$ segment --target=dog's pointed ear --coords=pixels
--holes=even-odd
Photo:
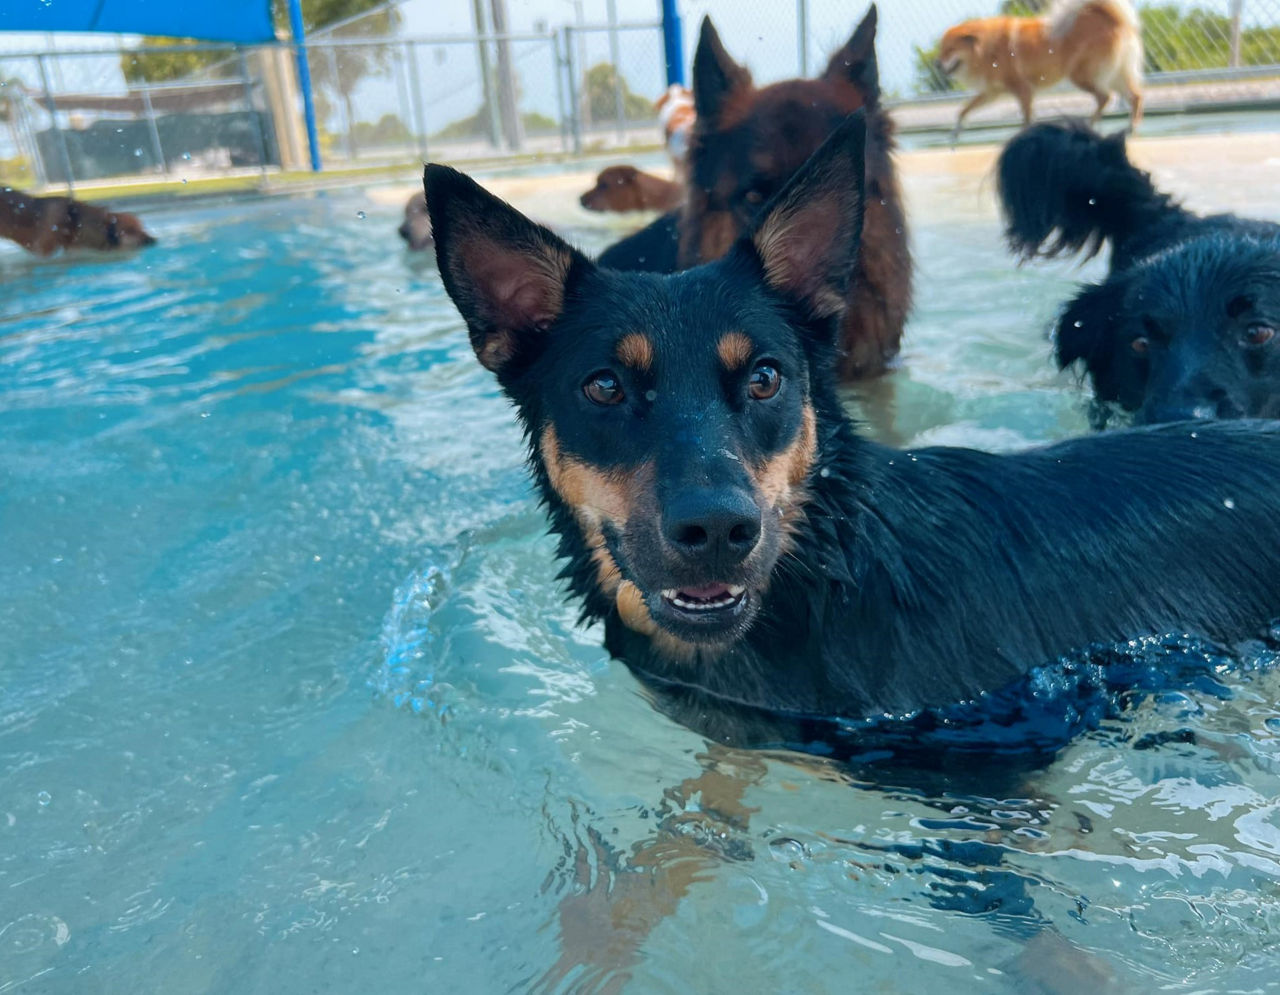
[[[776,293],[801,306],[812,319],[834,318],[844,312],[850,277],[859,247],[863,214],[865,169],[865,113],[860,110],[846,119],[765,207],[751,230],[739,244],[739,250],[756,256],[766,284]]]
[[[533,222],[462,173],[433,163],[425,168],[424,185],[439,269],[446,289],[467,324],[472,345],[481,364],[498,373],[527,346],[535,344],[561,315],[570,282],[592,267],[589,260],[551,232]]]
[[[731,58],[723,45],[708,15],[702,21],[698,45],[694,56],[692,77],[695,108],[698,121],[710,127],[715,125],[729,96],[737,90],[751,85],[750,73]]]
[[[847,43],[832,56],[824,75],[827,79],[852,82],[863,94],[868,104],[878,99],[880,92],[875,44],[877,24],[877,7],[873,3]]]
[[[1134,333],[1126,334],[1130,309],[1126,307],[1127,280],[1119,277],[1100,285],[1086,287],[1071,300],[1064,309],[1054,331],[1056,358],[1061,369],[1083,361],[1099,400],[1117,402],[1126,410],[1133,411],[1142,406],[1147,376],[1145,359],[1133,350]]]

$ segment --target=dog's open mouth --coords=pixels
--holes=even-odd
[[[662,590],[654,614],[656,621],[673,634],[688,641],[716,643],[737,638],[749,623],[752,615],[751,595],[745,586],[725,583],[714,583],[705,585],[666,589]]]
[[[697,616],[735,610],[740,607],[746,596],[746,589],[739,585],[713,584],[705,586],[663,590],[662,596],[665,603],[670,607],[682,613]]]

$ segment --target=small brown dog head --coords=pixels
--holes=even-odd
[[[425,196],[422,192],[413,195],[406,204],[404,211],[404,220],[398,230],[400,237],[405,240],[409,249],[415,251],[423,250],[433,245],[432,229]]]
[[[581,195],[580,200],[583,207],[595,211],[634,211],[644,209],[643,197],[637,181],[639,171],[635,167],[627,165],[614,165],[606,168],[598,175],[596,184],[592,189]]]
[[[156,243],[156,238],[146,231],[140,219],[133,214],[112,212],[108,214],[105,229],[108,248],[134,249],[150,246]]]
[[[968,77],[970,65],[979,55],[979,39],[971,22],[965,22],[949,29],[944,35],[940,44],[936,67],[942,74],[948,77],[958,76],[963,79]]]
[[[140,219],[132,214],[111,211],[105,208],[68,199],[57,225],[59,235],[58,244],[67,249],[88,249],[96,251],[112,251],[134,249],[155,244],[155,238],[146,232]]]

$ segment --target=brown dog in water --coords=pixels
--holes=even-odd
[[[154,244],[155,240],[135,215],[118,212],[63,196],[36,197],[11,188],[0,191],[0,236],[10,239],[36,255],[49,256],[59,249],[90,249],[98,251],[112,251],[134,249]]]
[[[875,45],[877,14],[873,4],[846,44],[833,55],[823,74],[814,79],[794,79],[756,88],[747,69],[730,58],[709,19],[704,20],[692,70],[696,117],[688,158],[690,183],[684,205],[603,252],[600,264],[613,269],[675,272],[722,257],[749,226],[762,205],[781,188],[847,115],[863,107],[866,113],[866,203],[861,252],[853,263],[839,341],[838,375],[845,381],[880,375],[897,354],[910,302],[912,267],[899,185],[892,159],[894,123],[881,104]]]
[[[683,199],[684,189],[682,185],[641,171],[630,165],[614,165],[606,168],[599,175],[595,186],[581,196],[580,201],[583,207],[593,211],[624,212],[647,210],[668,211],[678,206]]]
[[[1131,128],[1137,128],[1142,116],[1142,71],[1143,51],[1139,18],[1128,0],[1058,0],[1044,17],[997,17],[968,20],[949,29],[943,36],[936,65],[947,76],[954,75],[978,92],[961,109],[953,133],[953,139],[959,135],[965,116],[1005,92],[1015,96],[1021,107],[1024,124],[1030,124],[1033,91],[1052,86],[1064,78],[1095,97],[1097,107],[1092,120],[1096,125],[1113,92],[1123,92],[1130,106]]]

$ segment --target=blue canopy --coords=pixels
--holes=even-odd
[[[178,0],[0,0],[0,31],[62,31],[142,34],[239,43],[271,42],[275,37],[269,0],[218,0],[214,2],[182,2]]]

